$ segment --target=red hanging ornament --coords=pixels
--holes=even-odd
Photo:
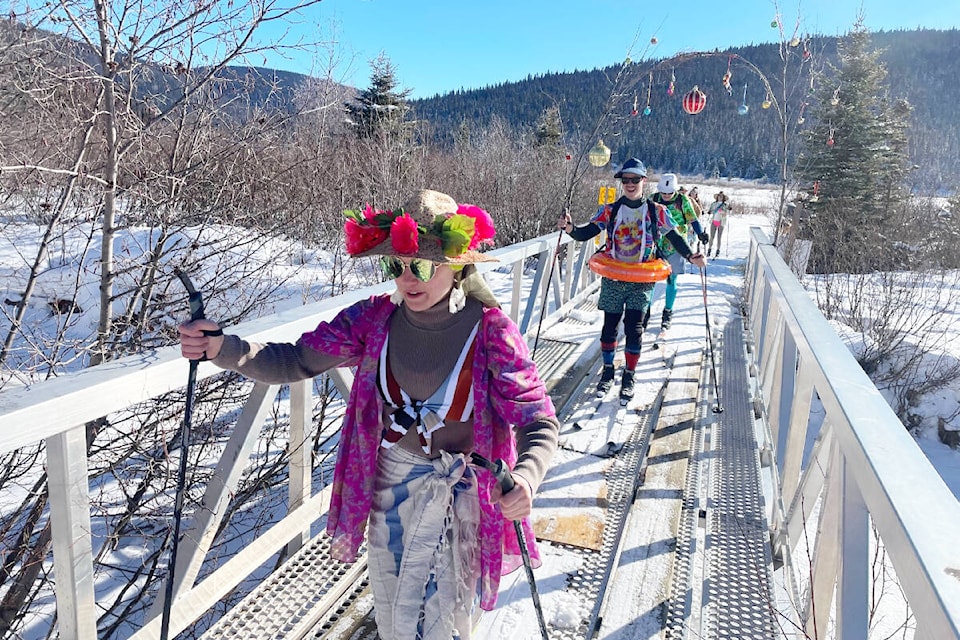
[[[700,113],[704,108],[706,104],[707,98],[706,94],[700,90],[698,86],[696,86],[683,97],[682,106],[685,112],[692,115]]]
[[[723,87],[727,90],[728,95],[732,95],[732,88],[731,83],[732,75],[731,68],[732,56],[728,58],[728,66],[725,74],[723,75],[722,82]]]

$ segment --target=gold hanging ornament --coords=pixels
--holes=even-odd
[[[593,167],[603,167],[609,162],[611,155],[611,150],[605,145],[601,139],[588,153],[588,160]]]

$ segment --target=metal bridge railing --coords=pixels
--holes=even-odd
[[[23,388],[9,388],[0,393],[0,456],[24,447],[43,446],[49,489],[49,515],[52,526],[52,549],[58,636],[63,639],[97,640],[97,612],[104,610],[96,603],[92,518],[85,423],[117,414],[183,386],[187,365],[173,346],[114,361]],[[204,495],[182,538],[177,560],[170,628],[171,638],[188,627],[284,545],[291,554],[306,542],[311,526],[325,515],[329,499],[325,490],[312,495],[310,447],[290,446],[289,514],[232,559],[195,584],[229,498],[236,488],[279,387],[257,383],[247,400]],[[541,313],[541,302],[552,313],[570,303],[596,278],[585,266],[592,244],[575,245],[570,238],[556,233],[490,252],[501,262],[479,264],[481,272],[509,270],[513,275],[509,312],[524,333],[533,332],[541,318],[549,319],[549,313]],[[253,341],[285,341],[293,339],[353,302],[392,289],[390,282],[367,288],[231,328],[235,332]],[[290,385],[290,443],[304,443],[310,430],[311,384],[307,381]],[[132,638],[159,638],[161,596],[157,597],[149,620]],[[344,396],[350,387],[351,372],[345,369],[330,373]],[[206,361],[198,366],[198,381],[221,371]],[[556,252],[566,246],[563,268],[551,269]],[[112,426],[123,431],[122,421]]]
[[[915,639],[941,640],[960,636],[960,504],[761,230],[753,228],[746,277],[748,340],[757,379],[758,406],[768,427],[771,480],[780,489],[772,523],[775,549],[785,563],[786,592],[793,597],[797,637],[818,638],[834,637],[839,640],[868,639],[873,591],[871,550],[881,544],[890,560],[915,623]],[[825,415],[821,425],[810,412],[817,399]],[[815,439],[805,459],[805,448]]]

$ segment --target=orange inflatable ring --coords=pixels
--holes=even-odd
[[[627,263],[613,259],[607,252],[597,252],[588,261],[589,268],[597,275],[619,281],[649,283],[665,280],[671,273],[670,265],[664,260],[659,258],[641,263]]]

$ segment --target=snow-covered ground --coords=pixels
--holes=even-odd
[[[762,212],[775,209],[778,195],[776,190],[743,182],[732,181],[700,185],[701,200],[707,205],[719,189],[729,196],[733,208],[719,258],[711,259],[706,271],[711,321],[715,327],[724,326],[739,302],[750,227],[770,228],[770,222]],[[263,268],[256,273],[256,280],[267,282],[273,273],[287,277],[287,287],[272,294],[271,312],[299,305],[326,282],[333,262],[322,252],[305,252],[303,248],[266,243],[255,253]],[[960,499],[960,454],[939,442],[936,437],[937,418],[947,419],[949,427],[959,428],[960,377],[947,387],[920,396],[912,410],[919,422],[914,431],[918,443],[956,496]],[[53,249],[49,268],[38,284],[42,297],[27,316],[27,335],[35,340],[58,322],[45,307],[46,301],[73,297],[75,269],[68,269],[70,260],[78,256],[91,265],[96,259],[97,240],[92,241],[89,227],[80,225],[75,233]],[[5,299],[16,300],[23,290],[25,269],[34,254],[41,229],[10,222],[0,227],[0,291]],[[572,601],[564,589],[567,575],[578,570],[569,556],[547,549],[544,565],[535,572],[547,620],[558,629],[573,623],[572,612],[587,604]],[[540,637],[537,621],[529,607],[529,591],[523,576],[518,580],[505,580],[499,609],[484,622],[490,630],[489,636],[519,640]],[[697,309],[695,314],[675,320],[672,341],[704,340],[700,274],[691,272],[681,276],[677,308]],[[666,370],[658,355],[645,348],[640,365],[635,404],[652,402]],[[633,616],[635,604],[619,603],[613,594],[607,611],[624,613],[622,637],[649,638],[656,632],[648,618]],[[80,307],[94,308],[96,297],[96,268],[79,270],[90,280],[80,283]],[[89,335],[96,316],[81,312],[68,327],[60,327],[67,339]],[[935,346],[937,357],[960,359],[960,340],[955,322],[949,335]],[[148,229],[134,229],[119,240],[121,256],[147,246]],[[215,317],[232,302],[215,298],[207,301],[208,316]],[[494,273],[489,275],[494,288],[509,288],[509,277]],[[663,288],[658,286],[651,326],[655,325],[662,304]],[[842,331],[855,349],[857,331]],[[585,212],[574,219],[581,223],[591,212]],[[590,331],[599,328],[599,312]],[[225,239],[237,235],[223,232]],[[12,307],[4,306],[4,311],[9,315]],[[644,336],[648,345],[653,335]]]

